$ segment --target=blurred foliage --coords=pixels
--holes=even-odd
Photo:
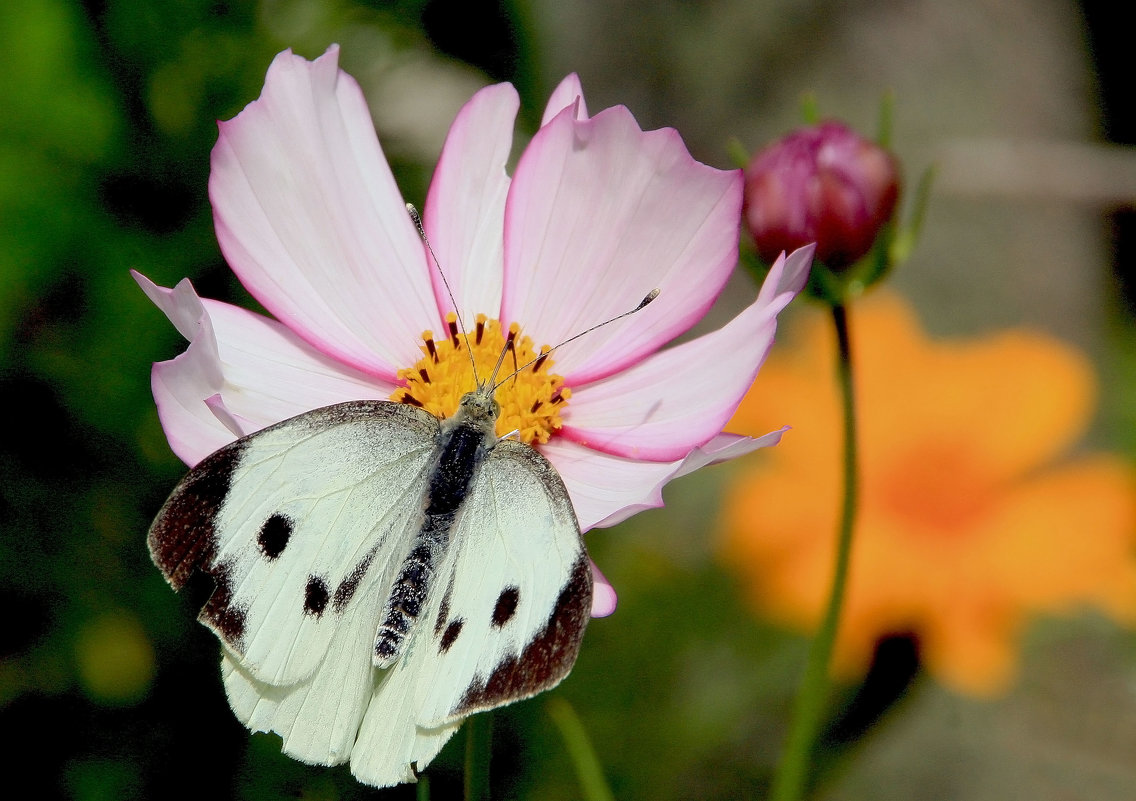
[[[515,82],[522,95],[522,128],[536,125],[545,93],[524,5],[506,0],[241,1],[207,0],[7,0],[0,7],[0,41],[5,77],[0,86],[0,383],[10,419],[0,443],[0,602],[7,613],[0,634],[0,730],[6,742],[6,763],[37,779],[37,796],[76,799],[187,797],[413,798],[413,786],[381,792],[355,784],[346,768],[310,768],[281,755],[276,736],[248,734],[228,710],[220,681],[217,639],[193,619],[209,588],[174,595],[150,562],[143,542],[150,520],[184,469],[167,447],[148,388],[149,365],[181,352],[180,338],[128,277],[131,267],[168,286],[189,275],[202,295],[254,306],[223,263],[214,237],[206,190],[216,119],[231,117],[259,93],[270,57],[287,46],[311,58],[339,40],[345,68],[363,80],[374,63],[408,62],[420,74]],[[594,532],[588,545],[622,593],[618,618],[593,623],[573,676],[557,692],[578,711],[617,798],[751,797],[767,783],[804,650],[801,641],[751,619],[709,551],[719,478],[698,475],[669,496],[668,512],[645,512],[613,534]],[[494,715],[493,797],[577,798],[576,773],[541,696]],[[869,676],[882,690],[844,696],[826,739],[830,759],[853,745],[912,679],[912,653],[901,644]],[[406,197],[421,200],[433,165],[414,146],[384,143]],[[432,798],[450,798],[459,793],[462,740],[458,735],[429,770]]]
[[[0,382],[12,422],[5,428],[0,456],[0,598],[9,611],[0,636],[0,728],[9,744],[6,761],[40,777],[43,797],[130,799],[179,795],[274,797],[300,788],[311,797],[366,797],[345,771],[314,771],[281,756],[273,737],[250,737],[229,713],[219,681],[217,642],[193,620],[206,588],[185,599],[173,595],[150,563],[143,543],[149,520],[183,470],[165,443],[149,392],[149,364],[179,352],[179,338],[137,289],[127,271],[133,267],[168,285],[190,275],[204,295],[249,303],[223,263],[214,237],[207,193],[209,153],[216,136],[215,119],[231,117],[259,93],[270,57],[288,45],[314,56],[333,41],[357,39],[376,47],[447,63],[425,32],[495,78],[508,79],[524,64],[522,35],[502,3],[359,2],[242,2],[117,0],[11,0],[0,9],[0,41],[6,69],[0,99]],[[423,194],[430,164],[398,165],[412,193]],[[460,33],[474,18],[493,22],[474,50]]]

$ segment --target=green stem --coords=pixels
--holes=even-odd
[[[492,748],[492,712],[485,712],[471,716],[466,723],[466,748],[464,770],[464,801],[488,801],[490,797],[490,786],[489,771]]]
[[[548,713],[558,728],[565,744],[566,749],[575,768],[580,785],[580,796],[585,801],[614,801],[614,796],[605,778],[602,766],[591,743],[582,721],[568,702],[557,697],[550,700],[547,706]]]
[[[821,625],[811,645],[803,678],[797,694],[784,753],[773,780],[770,795],[771,801],[795,801],[803,797],[807,783],[809,762],[817,736],[829,688],[829,665],[836,637],[847,580],[857,499],[857,467],[856,422],[853,386],[853,374],[847,310],[841,301],[832,304],[832,314],[838,347],[838,376],[842,398],[844,433],[843,471],[844,479],[844,493],[831,592]]]

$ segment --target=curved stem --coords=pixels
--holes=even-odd
[[[614,796],[603,773],[603,769],[580,718],[570,704],[561,698],[555,697],[548,702],[547,710],[559,730],[570,758],[575,768],[580,785],[580,795],[586,801],[614,801]]]
[[[835,565],[829,600],[819,629],[811,645],[802,682],[798,690],[784,752],[773,780],[770,795],[771,801],[796,801],[804,796],[810,758],[816,739],[829,688],[828,673],[846,587],[850,558],[858,488],[856,428],[852,362],[847,309],[844,303],[833,303],[832,315],[838,346],[838,377],[842,399],[844,442],[843,460],[844,494],[838,534]]]
[[[464,801],[488,801],[490,794],[489,770],[492,747],[492,712],[483,712],[472,716],[465,722],[466,734],[466,748],[464,770]]]

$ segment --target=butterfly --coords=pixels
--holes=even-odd
[[[380,787],[414,780],[468,715],[532,696],[559,683],[574,665],[592,606],[592,572],[570,498],[553,466],[531,446],[494,434],[498,409],[491,382],[464,396],[456,413],[443,421],[415,406],[379,400],[352,401],[310,411],[236,440],[204,459],[174,489],[149,529],[148,544],[154,561],[174,588],[180,589],[196,569],[211,576],[216,586],[198,618],[222,640],[222,679],[231,709],[249,729],[281,734],[284,752],[307,763],[330,765],[348,762],[357,780]]]

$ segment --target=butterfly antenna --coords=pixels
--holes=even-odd
[[[415,206],[408,202],[406,208],[417,229],[419,235],[433,260],[438,272],[441,277],[449,298],[454,309],[460,331],[466,340],[466,349],[470,359],[475,382],[480,388],[481,382],[477,374],[476,362],[469,346],[468,333],[447,278],[433,249],[425,232],[423,223],[419,213]]]
[[[496,383],[496,378],[507,353],[513,350],[515,362],[516,357],[514,347],[513,340],[507,336],[505,346],[503,347],[487,384],[492,386],[493,392],[506,381],[511,377],[519,373],[521,368],[517,369],[499,383]]]
[[[564,340],[518,368],[493,386],[494,391],[511,378],[538,361],[547,357],[549,353],[597,329],[639,312],[659,296],[660,290],[656,288],[650,291],[640,302],[636,307],[590,327]],[[505,355],[504,350],[498,360],[497,368],[495,368],[491,381],[496,378],[497,369],[501,364]]]

